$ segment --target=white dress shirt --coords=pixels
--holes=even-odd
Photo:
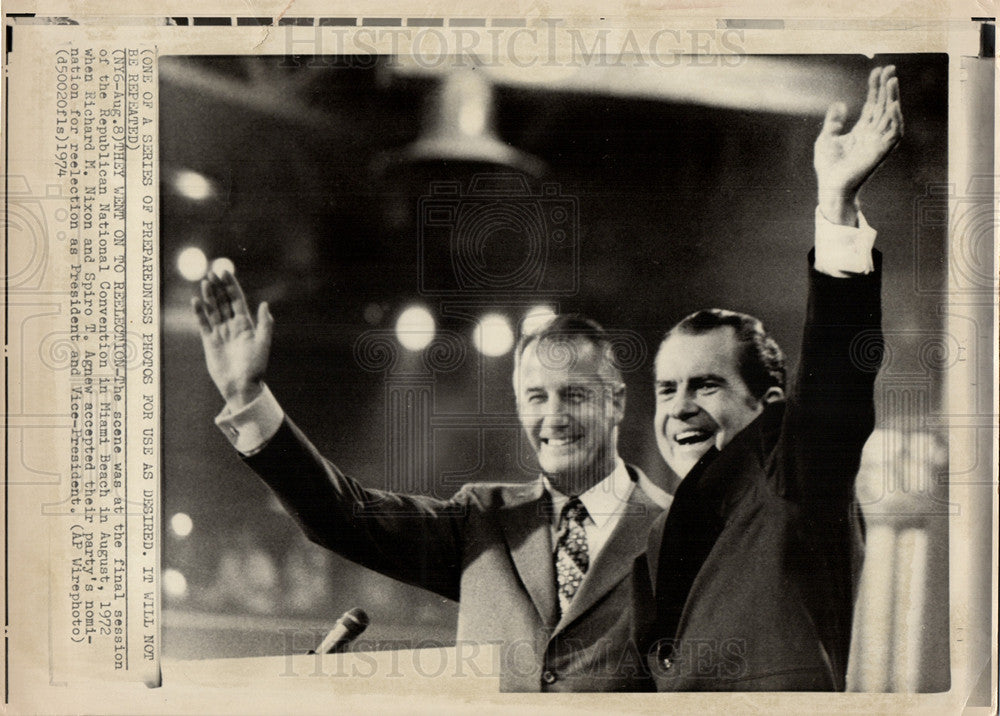
[[[592,564],[614,530],[621,518],[635,485],[621,457],[616,457],[615,468],[609,476],[579,495],[580,499],[587,511],[587,517],[582,523],[587,538],[589,559]],[[561,513],[564,506],[570,498],[555,488],[543,474],[540,479],[544,487],[551,496],[553,507],[551,529],[553,553],[556,548]]]
[[[850,274],[868,274],[874,270],[872,251],[877,233],[867,222],[859,209],[858,214],[858,228],[829,222],[818,206],[816,210],[815,259],[814,267],[817,271],[839,278],[845,278]]]

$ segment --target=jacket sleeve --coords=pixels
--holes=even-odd
[[[472,493],[464,488],[448,501],[366,488],[347,476],[321,455],[294,423],[287,418],[263,450],[243,459],[269,486],[312,541],[352,561],[393,578],[424,588],[451,599],[458,600],[462,563],[464,527],[468,510],[475,509]]]
[[[802,504],[814,516],[820,516],[828,509],[842,515],[841,507],[852,500],[863,446],[874,428],[874,384],[882,358],[884,345],[881,324],[881,254],[873,250],[874,272],[839,279],[816,271],[810,254],[809,296],[800,363],[788,395],[776,450],[771,453],[771,472],[775,475],[778,491],[786,498]]]

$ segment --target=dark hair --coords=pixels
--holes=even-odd
[[[621,373],[616,363],[611,339],[603,327],[597,322],[579,314],[558,314],[550,320],[534,330],[522,334],[517,343],[514,354],[514,376],[515,386],[523,354],[530,344],[542,341],[554,341],[557,345],[564,346],[566,342],[579,339],[587,341],[598,350],[617,381],[621,383]],[[563,348],[549,351],[548,359],[555,365],[570,365],[576,356]]]
[[[734,330],[739,349],[738,357],[740,374],[754,398],[761,399],[770,387],[778,387],[784,390],[786,379],[785,357],[779,345],[768,333],[760,320],[750,315],[722,309],[704,309],[689,315],[673,326],[666,334],[661,344],[676,333],[698,335],[729,326]]]

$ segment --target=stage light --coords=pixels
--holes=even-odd
[[[235,276],[235,265],[233,261],[228,258],[220,257],[213,260],[211,264],[211,271],[217,275],[221,276],[223,272],[227,272]]]
[[[433,340],[435,333],[435,322],[433,317],[427,309],[421,306],[412,306],[402,312],[396,322],[396,330],[397,338],[403,347],[412,351],[419,351],[423,349]]]
[[[177,259],[177,268],[182,277],[190,281],[199,281],[205,276],[208,266],[207,258],[202,250],[196,247],[188,247],[180,252]]]
[[[202,201],[211,197],[215,193],[212,181],[200,173],[190,170],[183,170],[176,172],[173,178],[173,184],[176,191],[183,196],[194,201]]]
[[[185,577],[180,571],[171,568],[163,569],[162,576],[162,580],[163,590],[166,595],[174,598],[181,599],[185,597],[187,593],[187,582]]]
[[[531,334],[541,329],[556,317],[556,313],[550,306],[544,305],[540,305],[532,308],[526,313],[522,321],[521,328],[522,334]]]
[[[178,512],[171,517],[170,524],[171,529],[176,536],[182,538],[190,535],[193,529],[193,522],[189,515],[182,512]]]
[[[499,357],[510,351],[514,343],[514,335],[507,318],[499,314],[486,314],[474,329],[473,338],[473,343],[480,352],[489,357]]]

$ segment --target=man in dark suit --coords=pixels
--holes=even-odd
[[[857,210],[857,191],[903,134],[895,68],[878,68],[870,75],[868,97],[856,126],[845,134],[843,105],[831,106],[814,152],[819,191],[816,248],[810,255],[809,299],[799,371],[786,396],[784,356],[756,318],[728,311],[708,310],[689,315],[666,334],[655,362],[657,406],[654,424],[660,453],[681,481],[670,511],[652,528],[648,553],[637,560],[634,572],[638,638],[660,690],[844,690],[857,581],[862,558],[863,526],[853,487],[863,446],[874,425],[873,386],[881,353],[880,256],[870,248],[875,236]]]
[[[594,321],[561,315],[539,331],[523,337],[516,348],[514,380],[519,418],[541,466],[541,477],[530,484],[467,484],[449,500],[366,489],[323,458],[282,410],[263,382],[273,323],[266,303],[261,305],[254,322],[239,284],[230,273],[203,280],[201,298],[194,300],[210,374],[227,403],[217,422],[249,464],[271,487],[311,540],[369,568],[459,602],[458,641],[499,644],[502,691],[629,691],[654,689],[631,639],[633,633],[631,564],[645,549],[650,524],[669,503],[670,497],[617,455],[617,436],[625,405],[625,389],[608,336]]]

